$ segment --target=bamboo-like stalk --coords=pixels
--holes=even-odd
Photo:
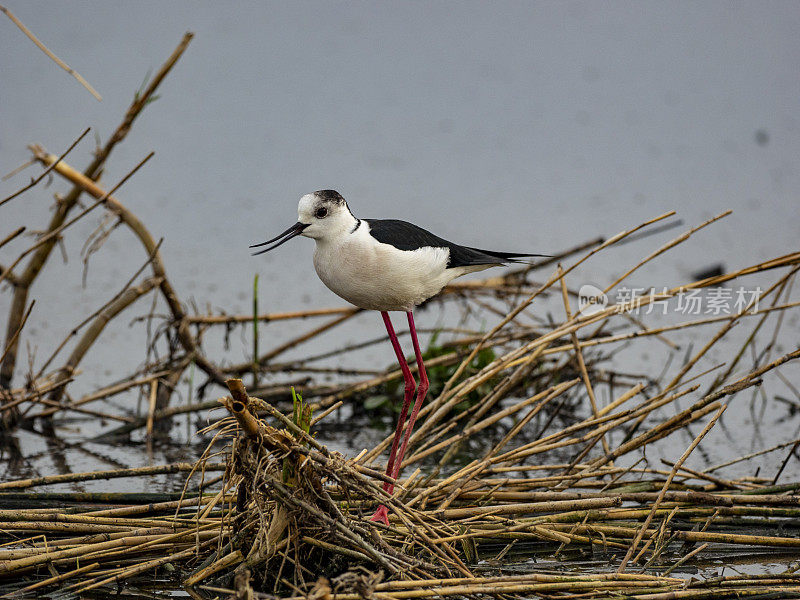
[[[265,323],[276,321],[300,319],[300,320],[314,317],[327,316],[341,316],[358,312],[358,309],[353,307],[344,307],[340,308],[312,309],[301,311],[294,311],[274,313],[258,314],[257,316],[249,315],[191,315],[187,317],[187,323],[192,324],[215,325],[227,325],[243,323],[251,323],[254,319],[260,322]]]
[[[35,178],[33,178],[29,183],[10,195],[0,201],[0,207],[26,191],[34,187],[48,175],[56,165],[70,153],[77,145],[92,129],[87,127],[73,142],[59,157],[54,163]],[[0,242],[0,248],[23,232],[25,228],[21,227]]]
[[[91,164],[84,170],[84,175],[89,178],[96,177],[114,148],[125,138],[135,120],[154,95],[157,88],[181,56],[191,40],[193,34],[187,33],[172,54],[155,75],[145,90],[134,99],[121,123],[103,147],[95,154]],[[56,238],[52,238],[44,244],[38,247],[22,274],[17,274],[7,328],[7,340],[17,329],[26,305],[29,289],[43,268],[56,242]],[[58,204],[47,228],[47,232],[53,232],[62,227],[69,213],[77,203],[83,189],[77,185]],[[9,388],[13,376],[16,363],[16,343],[0,366],[0,388]],[[60,157],[50,162],[55,168],[62,164]]]
[[[640,530],[618,568],[618,572],[624,572],[627,563],[631,558],[636,550],[638,544],[641,540],[654,515],[661,504],[676,474],[681,466],[700,442],[711,429],[728,406],[722,405],[678,460],[673,467]]]
[[[61,68],[74,78],[98,101],[102,101],[102,97],[78,72],[73,69],[57,56],[43,43],[9,10],[0,4],[0,12],[5,13],[8,18],[44,53]]]
[[[1,598],[8,598],[23,597],[31,592],[41,588],[62,583],[68,579],[90,572],[100,566],[100,562],[95,562],[48,578],[6,594],[0,597]]]
[[[147,475],[193,471],[196,465],[189,463],[171,463],[173,464],[131,468],[106,471],[99,471],[80,473],[73,473],[54,475],[21,480],[0,482],[0,489],[24,489],[37,486],[68,482],[84,481],[124,477],[135,477]],[[207,465],[206,470],[222,469],[223,465]]]
[[[196,363],[202,369],[215,381],[222,385],[224,378],[218,368],[206,358],[202,354],[197,347],[195,338],[190,334],[185,318],[186,314],[183,306],[166,273],[166,269],[155,239],[141,220],[114,196],[106,192],[91,179],[73,168],[62,160],[53,169],[72,183],[99,200],[124,223],[128,226],[140,241],[151,258],[150,262],[154,276],[159,279],[159,285],[163,295],[178,326],[178,335],[187,352],[193,355]],[[47,153],[42,147],[33,146],[31,149],[35,158],[45,166],[49,166],[57,161],[57,157]]]

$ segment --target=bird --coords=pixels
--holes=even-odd
[[[250,248],[267,247],[253,253],[254,256],[271,251],[297,236],[305,236],[316,241],[313,263],[319,278],[332,292],[359,308],[380,312],[404,379],[404,401],[399,415],[385,474],[395,482],[398,478],[409,438],[429,388],[429,383],[417,336],[413,313],[417,306],[438,294],[448,282],[460,276],[493,267],[550,255],[501,252],[474,248],[450,242],[412,223],[393,219],[360,219],[354,216],[344,198],[336,190],[321,190],[301,196],[298,205],[298,221],[279,235],[267,241],[251,245]],[[415,381],[400,345],[389,315],[393,311],[405,311],[418,370],[419,382]],[[388,508],[382,503],[370,519],[388,526]],[[389,496],[393,493],[394,485],[385,481],[383,489]],[[399,441],[408,417],[404,435]]]

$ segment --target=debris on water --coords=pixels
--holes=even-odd
[[[722,263],[716,263],[694,272],[691,275],[692,280],[696,282],[699,281],[720,276],[724,274],[725,268]]]

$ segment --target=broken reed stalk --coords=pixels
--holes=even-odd
[[[75,185],[100,201],[127,226],[141,242],[150,259],[154,277],[158,278],[161,291],[176,324],[178,337],[186,352],[192,355],[195,363],[215,381],[221,385],[225,379],[217,367],[203,356],[185,320],[186,315],[185,310],[167,276],[163,260],[155,240],[143,222],[131,211],[116,198],[105,191],[92,180],[62,161],[55,165],[55,171]],[[56,162],[56,157],[47,153],[40,146],[30,146],[35,158],[47,167]]]
[[[82,473],[72,473],[53,475],[27,479],[0,482],[0,490],[11,489],[26,489],[32,487],[62,483],[126,477],[136,477],[147,475],[193,471],[197,466],[192,463],[171,463],[173,464],[130,468],[105,471],[98,471]],[[220,465],[207,464],[205,470],[222,470],[224,466]]]
[[[73,376],[78,365],[82,359],[101,334],[108,323],[116,316],[137,300],[161,284],[162,280],[156,277],[145,279],[140,285],[130,285],[121,293],[104,306],[96,315],[84,334],[78,341],[67,360],[61,368],[59,374],[54,383],[55,388],[49,397],[51,401],[58,403],[63,395],[65,386],[61,384]]]
[[[84,170],[83,175],[90,179],[96,178],[113,150],[126,136],[135,120],[150,101],[159,85],[183,53],[192,37],[192,33],[186,33],[176,49],[155,75],[145,90],[134,99],[121,123],[102,148],[94,154],[94,158],[88,167]],[[10,309],[6,332],[7,341],[18,328],[26,305],[29,291],[33,283],[45,265],[56,242],[54,235],[48,241],[37,248],[22,273],[15,273],[14,293]],[[75,185],[58,203],[45,232],[53,232],[60,229],[67,219],[68,215],[77,204],[83,188]],[[0,365],[0,389],[9,389],[16,365],[17,351],[17,344],[10,344],[11,350]],[[60,166],[63,156],[50,161],[54,168]]]
[[[86,128],[58,158],[53,164],[36,177],[31,179],[29,183],[7,197],[0,201],[0,207],[30,189],[34,187],[48,175],[49,175],[56,165],[64,159],[91,130],[91,128]],[[20,228],[13,234],[0,242],[0,248],[9,241],[24,231],[24,228]]]
[[[674,465],[651,509],[640,529],[629,548],[618,569],[620,573],[624,572],[626,565],[633,555],[653,517],[663,501],[666,494],[676,474],[685,461],[700,442],[711,429],[728,406],[722,405],[718,410]]]
[[[43,43],[9,10],[4,6],[0,5],[0,12],[5,13],[8,18],[44,53],[54,62],[79,82],[97,101],[102,101],[102,97],[98,93],[79,73],[70,67],[63,61],[59,58]]]
[[[357,313],[359,309],[352,307],[343,307],[339,308],[312,309],[301,311],[284,312],[261,314],[255,317],[259,322],[266,323],[285,320],[305,319],[314,317],[327,316],[334,316]],[[250,323],[255,318],[251,315],[191,315],[187,317],[188,324],[219,325],[226,325]]]
[[[128,291],[151,261],[154,255],[152,253],[137,271],[131,276],[118,293],[97,310],[72,329],[44,363],[36,375],[37,379],[43,377],[51,363],[69,341],[73,337],[86,325],[95,320],[94,327],[101,330],[121,310],[146,292],[135,294]],[[99,334],[99,330],[95,335],[84,334],[85,339],[78,343],[77,347],[85,347],[83,354]],[[158,283],[155,279],[151,278],[139,286],[139,288],[152,281]],[[163,237],[153,250],[158,251],[163,241]],[[146,290],[149,291],[153,286],[149,285]],[[129,297],[125,300],[120,300],[125,296]],[[74,356],[77,350],[72,350]],[[73,364],[79,363],[79,358]],[[58,397],[51,400],[58,401]]]

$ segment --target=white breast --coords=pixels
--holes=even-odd
[[[314,265],[318,275],[328,288],[347,301],[363,309],[410,311],[417,305],[436,294],[450,281],[456,277],[480,269],[474,267],[446,268],[449,253],[449,249],[428,247],[410,251],[399,250],[388,244],[379,243],[369,235],[366,223],[362,222],[361,226],[351,234],[331,240],[318,240],[314,256]]]

